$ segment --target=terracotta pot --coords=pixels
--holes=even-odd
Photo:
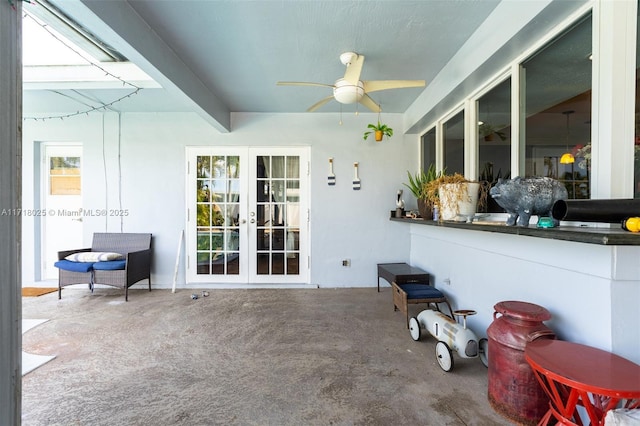
[[[433,207],[431,203],[426,200],[422,199],[418,199],[417,201],[418,205],[418,210],[421,217],[425,220],[431,220],[433,217]]]
[[[379,142],[382,141],[383,137],[383,132],[381,131],[375,131],[375,140]]]

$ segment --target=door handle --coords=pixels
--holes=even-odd
[[[253,223],[251,224],[255,223],[255,219],[251,219],[250,222],[251,223]]]
[[[246,219],[242,219],[240,222],[242,224],[244,224],[248,221]]]

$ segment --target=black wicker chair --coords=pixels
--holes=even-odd
[[[61,291],[64,286],[87,283],[92,291],[94,284],[106,285],[125,289],[125,300],[128,301],[128,288],[142,280],[148,280],[149,291],[151,291],[150,271],[152,250],[151,245],[152,234],[146,233],[94,233],[92,247],[58,252],[59,261],[55,263],[59,270],[59,286],[58,295],[61,300]],[[124,266],[120,260],[120,269],[104,269],[95,267],[91,264],[84,264],[86,272],[76,272],[77,268],[66,268],[69,263],[65,265],[67,256],[84,252],[110,252],[122,254],[125,258]],[[109,262],[97,262],[103,265]]]

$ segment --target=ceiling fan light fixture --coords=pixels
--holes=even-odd
[[[306,110],[309,112],[315,111],[330,101],[335,100],[341,104],[356,104],[360,103],[373,112],[380,112],[381,108],[370,96],[369,93],[384,90],[426,86],[424,80],[390,80],[364,81],[360,79],[365,56],[354,52],[346,52],[340,55],[340,60],[346,67],[344,77],[337,80],[333,85],[322,83],[313,82],[279,81],[276,85],[307,86],[317,86],[332,87],[332,95],[320,100]]]
[[[354,59],[358,56],[356,53],[352,52],[345,52],[340,55],[340,60],[343,65],[348,66],[351,64]]]
[[[350,104],[355,103],[361,100],[364,95],[364,87],[361,81],[358,82],[358,85],[354,85],[350,83],[343,79],[339,79],[335,84],[333,91],[334,98],[339,102],[343,104]]]

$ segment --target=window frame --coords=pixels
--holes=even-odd
[[[520,108],[524,84],[522,63],[589,14],[592,14],[592,97],[591,114],[593,123],[591,131],[592,152],[590,190],[591,198],[627,198],[633,196],[634,173],[633,168],[633,144],[626,142],[634,140],[636,31],[638,25],[637,12],[639,5],[635,2],[625,2],[625,5],[594,2],[579,7],[491,77],[480,84],[453,107],[426,126],[424,131],[419,134],[420,139],[435,126],[436,132],[436,168],[441,171],[444,163],[442,124],[461,110],[465,110],[465,176],[472,178],[476,176],[479,168],[477,154],[477,109],[473,103],[484,93],[507,78],[511,77],[511,177],[521,175],[525,169],[525,155],[524,144],[526,129],[524,122],[524,109]],[[620,14],[619,7],[626,8],[625,18],[633,25],[610,25]],[[610,46],[612,38],[626,41],[620,49],[601,49],[599,45]],[[619,143],[600,145],[599,140],[623,140]],[[624,67],[630,60],[633,64],[633,76],[625,75],[631,72]],[[621,167],[613,159],[628,158],[628,163]],[[618,87],[618,82],[624,74],[624,82]],[[612,97],[617,99],[605,105]],[[421,163],[423,170],[429,166]],[[612,96],[608,90],[616,90]]]

